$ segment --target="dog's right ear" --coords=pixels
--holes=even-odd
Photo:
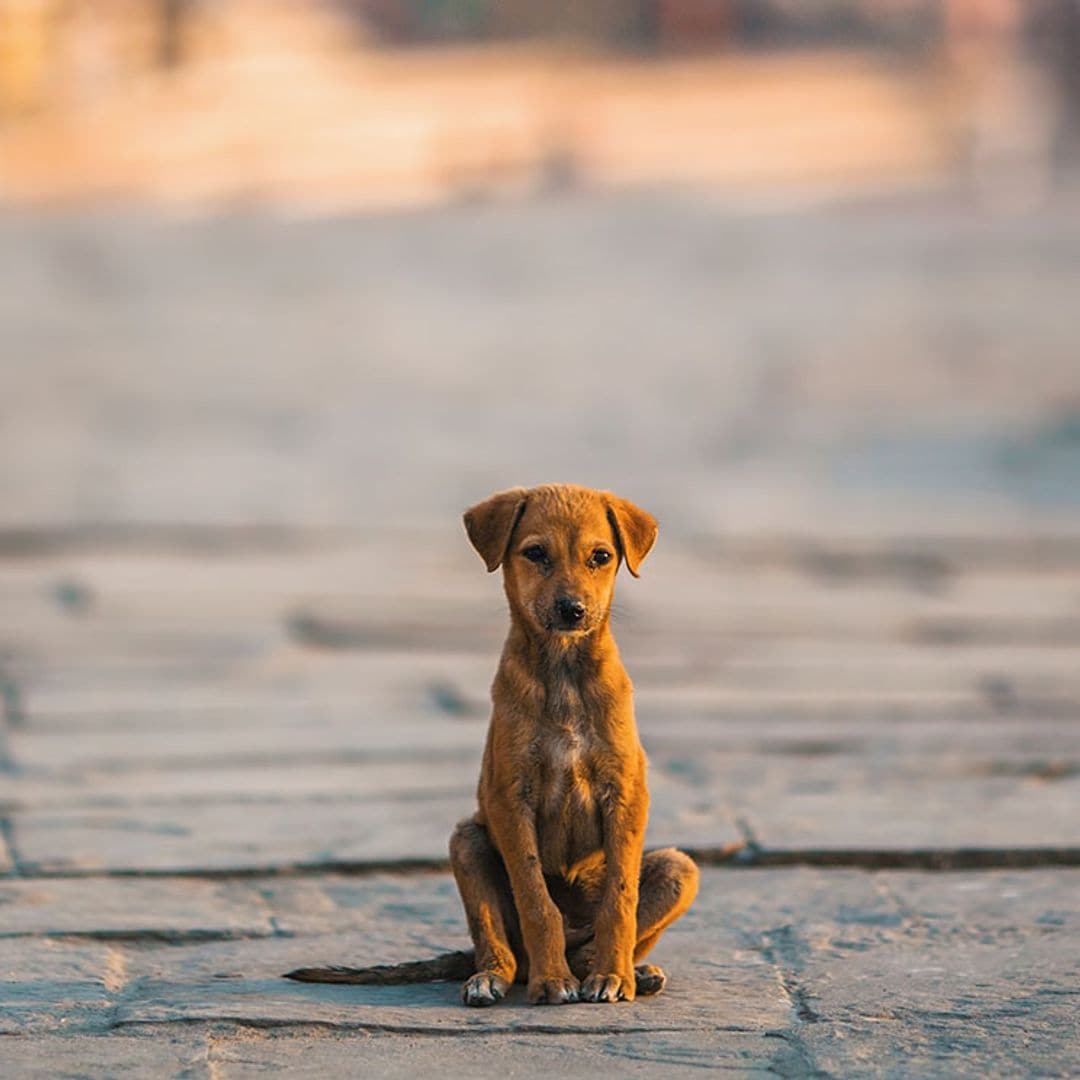
[[[526,507],[527,488],[514,488],[494,495],[466,511],[463,518],[466,531],[472,544],[484,561],[489,572],[495,571],[504,561],[515,528]]]

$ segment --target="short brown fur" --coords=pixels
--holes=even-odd
[[[450,840],[451,862],[476,950],[394,967],[301,969],[288,976],[306,981],[389,983],[470,975],[461,992],[466,1005],[485,1006],[501,1000],[515,980],[527,983],[527,998],[532,1003],[612,1002],[659,991],[667,979],[659,967],[638,964],[669,925],[689,908],[698,888],[698,869],[686,855],[673,849],[642,853],[648,806],[646,762],[634,721],[631,686],[609,626],[616,569],[623,561],[634,576],[655,542],[657,527],[652,516],[618,496],[568,484],[500,492],[465,512],[466,531],[490,572],[502,567],[511,624],[492,689],[493,710],[478,783],[478,813],[458,825]]]
[[[630,683],[611,632],[610,611],[617,568],[623,560],[634,575],[656,540],[657,526],[652,516],[618,496],[571,485],[554,485],[499,493],[465,513],[466,531],[490,571],[502,566],[511,624],[492,689],[493,711],[478,785],[478,814],[458,827],[451,841],[451,860],[474,940],[477,970],[462,989],[467,1004],[488,1005],[503,995],[515,977],[527,982],[530,1002],[614,1001],[661,988],[664,974],[652,967],[635,968],[666,927],[688,908],[697,891],[697,870],[691,859],[674,849],[642,855],[648,805],[645,756],[636,731]],[[569,629],[559,620],[559,598],[571,598],[585,611]]]

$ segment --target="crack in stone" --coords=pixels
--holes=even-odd
[[[769,1036],[783,1041],[783,1049],[774,1056],[769,1068],[777,1075],[794,1080],[829,1077],[828,1073],[818,1068],[800,1033],[802,1025],[819,1023],[823,1018],[811,1005],[812,997],[799,980],[798,974],[802,969],[802,955],[805,950],[791,925],[787,924],[763,932],[759,935],[749,935],[749,942],[773,968],[778,982],[794,1013],[794,1023],[791,1027],[767,1032]]]
[[[419,748],[404,750],[385,750],[351,749],[342,747],[333,750],[308,752],[301,748],[296,750],[262,753],[249,749],[237,754],[221,753],[214,755],[176,755],[163,759],[159,756],[135,756],[120,758],[96,758],[92,763],[95,773],[121,777],[131,774],[196,769],[212,772],[219,772],[240,767],[261,767],[313,765],[380,765],[410,762],[445,763],[449,761],[471,763],[476,756],[472,748]],[[42,723],[34,729],[53,735],[67,733],[77,735],[82,729],[76,726]],[[443,789],[442,794],[460,795],[462,787],[455,786]],[[322,801],[339,801],[337,796],[321,796]],[[415,797],[428,797],[426,792],[418,792]],[[357,802],[357,796],[348,796],[344,799]],[[126,730],[114,727],[110,730]],[[58,779],[66,779],[61,773]]]
[[[272,932],[271,936],[275,938],[295,938],[295,933],[281,926],[279,917],[274,906],[274,890],[270,888],[249,887],[248,891],[262,907]]]
[[[780,1040],[784,1047],[774,1055],[768,1067],[770,1073],[788,1080],[829,1080],[831,1074],[817,1067],[802,1040],[797,1034],[791,1031],[777,1030],[765,1032],[765,1037]]]
[[[25,727],[26,716],[21,690],[16,680],[0,668],[0,700],[3,706],[3,718],[7,726],[12,729],[17,729]]]
[[[95,553],[184,554],[188,555],[227,554],[289,553],[327,549],[357,539],[356,530],[309,528],[267,524],[237,525],[98,523],[57,526],[0,528],[0,556],[35,558],[45,555]]]
[[[741,842],[737,847],[729,846],[731,855],[736,861],[745,865],[751,865],[761,858],[764,850],[750,821],[744,816],[737,816],[734,820],[734,825],[740,836]],[[712,864],[709,860],[712,853],[709,849],[698,853],[698,861],[703,862],[708,865]]]
[[[704,1027],[699,1025],[626,1027],[597,1025],[572,1027],[552,1024],[521,1025],[513,1024],[471,1026],[466,1029],[412,1024],[337,1021],[241,1017],[181,1017],[159,1019],[143,1018],[117,1019],[108,1026],[110,1031],[134,1029],[160,1030],[171,1026],[192,1028],[206,1027],[265,1030],[286,1030],[293,1034],[327,1032],[380,1033],[420,1036],[460,1038],[465,1031],[486,1036],[492,1035],[621,1036],[632,1034],[689,1034],[700,1033],[761,1034],[760,1029],[734,1025],[720,1025]]]
[[[106,943],[147,944],[176,946],[245,940],[266,940],[276,937],[293,937],[290,932],[282,930],[257,931],[202,928],[190,930],[146,929],[129,929],[20,931],[0,932],[0,940],[23,939],[89,941]]]
[[[136,878],[223,881],[239,881],[257,878],[278,878],[309,874],[335,874],[358,877],[374,876],[387,873],[402,875],[440,874],[450,871],[448,859],[411,858],[398,860],[346,861],[329,860],[234,867],[145,867],[85,868],[74,866],[54,867],[22,863],[22,876],[42,880],[75,880],[91,878],[116,879]]]
[[[745,870],[790,867],[850,868],[871,871],[892,869],[937,872],[982,871],[1005,869],[1018,871],[1080,866],[1080,846],[1015,848],[865,849],[756,849],[741,841],[714,847],[679,846],[700,865]],[[211,867],[189,866],[163,867],[111,867],[45,866],[17,858],[18,876],[27,879],[131,878],[236,881],[257,878],[274,878],[310,874],[335,874],[360,878],[382,874],[413,875],[444,873],[450,869],[446,858],[417,858],[358,861],[333,859],[243,866]],[[0,831],[6,819],[0,817]]]
[[[11,867],[0,878],[19,878],[23,876],[23,868],[18,853],[15,838],[14,822],[10,816],[4,815],[0,817],[0,850],[6,848],[11,861]]]
[[[421,792],[411,789],[386,789],[376,792],[342,792],[305,794],[290,798],[270,793],[236,794],[215,792],[213,799],[214,806],[239,808],[318,806],[343,806],[363,808],[373,803],[383,803],[389,799],[399,803],[416,803],[461,797],[471,791],[465,783],[458,785],[425,789]],[[85,795],[80,792],[71,797],[52,799],[40,809],[56,815],[54,821],[62,823],[71,820],[82,820],[86,814],[94,812],[132,810],[132,800],[121,794]],[[204,808],[207,804],[206,795],[139,796],[138,809]],[[82,780],[80,776],[53,775],[51,780],[76,785]],[[0,728],[0,772],[4,769],[2,733]],[[245,765],[252,765],[251,759],[245,759]],[[123,822],[109,822],[111,826]],[[69,812],[70,817],[60,812]]]
[[[8,737],[7,726],[5,723],[0,723],[0,772],[11,774],[17,773],[17,770],[10,749],[10,745]]]
[[[849,849],[839,848],[762,848],[756,852],[749,852],[742,858],[732,860],[727,849],[683,848],[702,865],[715,865],[719,861],[738,867],[763,868],[806,866],[829,868],[845,867],[868,870],[909,869],[937,872],[1007,869],[1017,870],[1080,866],[1080,846],[1059,846],[1055,847],[959,848],[904,848],[884,849],[862,848]]]
[[[758,948],[765,959],[775,967],[783,989],[800,1021],[807,1023],[818,1023],[822,1018],[810,1004],[810,997],[797,980],[796,973],[802,966],[801,959],[802,949],[793,928],[788,924],[762,933]]]

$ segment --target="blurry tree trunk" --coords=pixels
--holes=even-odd
[[[43,103],[55,21],[55,4],[50,0],[0,0],[0,119],[34,110]]]
[[[1060,96],[1061,116],[1058,156],[1059,164],[1069,167],[1080,166],[1080,0],[1055,0],[1052,6],[1052,15],[1045,39]]]
[[[159,0],[159,44],[158,59],[161,67],[169,69],[177,67],[181,64],[184,58],[185,33],[194,0]]]

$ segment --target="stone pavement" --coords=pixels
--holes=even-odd
[[[117,218],[0,219],[0,328],[19,362],[0,364],[0,1075],[20,1076],[384,1075],[571,1072],[812,1076],[1075,1076],[1080,1042],[1080,559],[1077,325],[1066,302],[1080,279],[1080,236],[1069,218],[960,223],[929,210],[730,220],[704,205],[628,199],[327,224],[226,218],[185,224]],[[651,762],[651,843],[685,845],[706,865],[700,899],[656,950],[672,981],[662,997],[621,1006],[463,1010],[453,987],[309,987],[278,978],[299,963],[392,962],[465,945],[465,927],[444,859],[451,824],[470,811],[504,609],[499,589],[464,542],[458,511],[497,485],[559,476],[610,485],[660,512],[663,536],[640,581],[621,581],[616,621]],[[613,401],[611,416],[582,411],[580,389]],[[646,298],[670,321],[653,329]]]
[[[261,1070],[404,1076],[426,1066],[455,1076],[485,1065],[516,1075],[591,1067],[602,1073],[694,1075],[704,1067],[751,1075],[1069,1075],[1075,1068],[1080,870],[927,874],[798,868],[754,871],[708,870],[698,903],[657,950],[672,974],[669,991],[632,1005],[544,1008],[525,1006],[519,989],[502,1007],[477,1011],[459,1006],[456,985],[378,988],[295,985],[278,978],[280,971],[317,959],[402,959],[466,941],[453,882],[444,874],[351,876],[325,874],[210,882],[193,878],[19,881],[5,883],[4,968],[14,970],[0,992],[2,1042],[6,1075],[114,1074],[242,1076]]]

